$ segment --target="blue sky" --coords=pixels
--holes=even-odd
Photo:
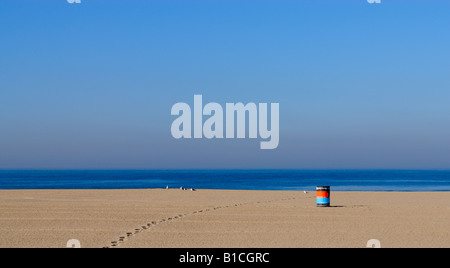
[[[82,4],[68,4],[65,0],[41,1],[0,1],[0,169],[27,168],[88,169],[252,168],[435,169],[450,169],[450,2],[421,0],[383,0],[381,4],[368,4],[365,0],[229,1],[187,1],[183,0],[157,1],[82,0]],[[181,101],[193,105],[193,94],[202,94],[204,102],[255,102],[280,103],[280,146],[275,150],[259,150],[259,140],[176,140],[171,137],[170,127],[174,117],[170,115],[172,105]]]

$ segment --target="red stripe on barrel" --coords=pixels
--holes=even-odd
[[[330,196],[329,192],[325,191],[317,191],[317,197],[320,198],[329,198]]]

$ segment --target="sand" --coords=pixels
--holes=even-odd
[[[316,208],[315,203],[315,194],[291,191],[236,191],[210,190],[184,191],[177,189],[154,189],[150,190],[24,190],[0,191],[0,247],[50,247],[63,248],[70,239],[78,239],[83,247],[114,247],[118,248],[137,247],[159,247],[194,248],[225,247],[229,248],[252,247],[270,248],[285,247],[340,247],[365,248],[369,239],[378,239],[383,247],[450,247],[450,192],[332,192],[332,208]],[[128,238],[127,233],[133,233]]]

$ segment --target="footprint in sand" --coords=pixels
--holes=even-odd
[[[124,236],[120,237],[118,241],[111,241],[112,247],[116,247],[120,244],[124,242],[129,238],[141,232],[148,229],[153,225],[155,225],[176,219],[182,218],[184,216],[191,215],[199,213],[203,213],[205,211],[216,210],[224,208],[236,207],[250,204],[252,203],[239,203],[237,204],[222,206],[218,206],[210,209],[210,208],[204,210],[200,210],[189,213],[181,214],[177,215],[179,216],[170,217],[166,219],[161,219],[158,223],[157,221],[153,221],[150,223],[146,223],[148,224],[143,226],[139,229],[135,229],[135,231],[126,233],[126,236]],[[274,200],[270,200],[268,201],[260,202],[256,202],[257,204],[264,203],[268,203],[275,202]],[[288,199],[283,199],[286,200],[290,200]],[[103,248],[107,248],[109,247],[105,247]],[[294,199],[296,198],[291,198]]]

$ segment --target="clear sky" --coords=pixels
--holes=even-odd
[[[0,168],[79,169],[262,168],[434,169],[450,169],[450,0],[382,0],[382,4],[368,4],[366,0],[254,0],[157,0],[140,1],[134,0],[82,0],[82,4],[69,4],[64,0],[1,0],[0,8]],[[175,117],[170,115],[172,105],[178,102],[193,104],[194,94],[202,94],[204,102],[255,102],[280,103],[280,144],[276,150],[259,150],[260,139],[252,140],[176,140],[171,136],[170,127]]]

